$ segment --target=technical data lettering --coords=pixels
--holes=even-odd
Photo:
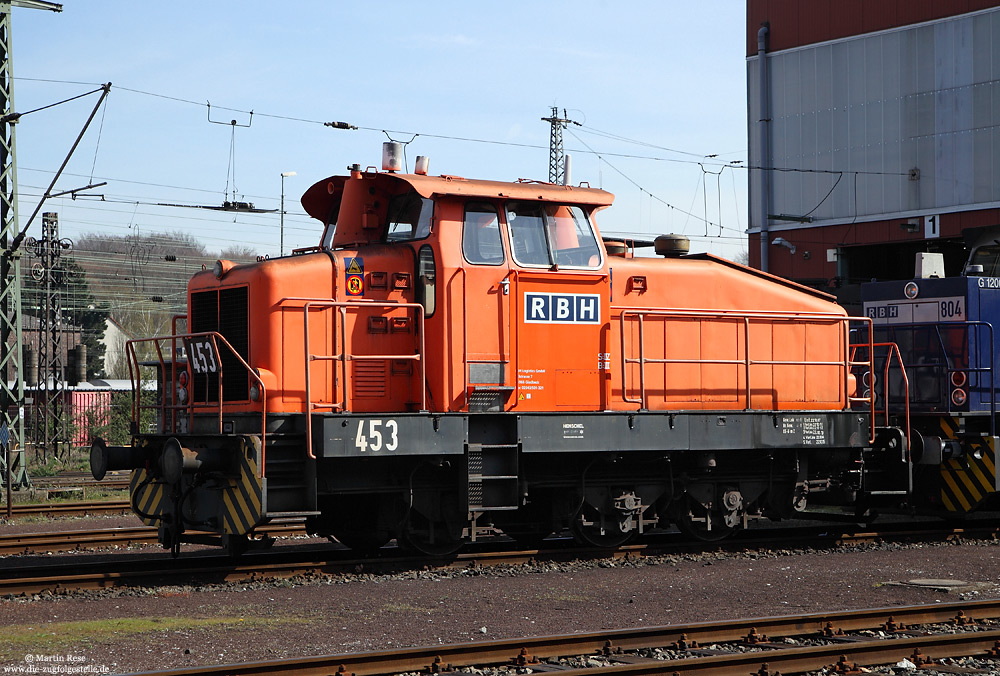
[[[802,419],[802,432],[804,445],[824,445],[826,442],[826,437],[823,419],[819,417],[806,417]]]
[[[577,324],[600,324],[600,296],[596,294],[562,294],[525,292],[524,297],[524,323]]]
[[[545,387],[543,381],[546,373],[546,369],[531,369],[525,368],[517,370],[517,383],[520,393],[519,400],[527,399],[531,399],[534,392],[544,391]]]
[[[790,435],[801,436],[802,444],[806,446],[821,445],[825,445],[827,441],[826,429],[822,417],[787,418],[781,418],[781,433],[785,435]]]
[[[585,432],[584,424],[580,423],[562,423],[562,435],[564,439],[584,439],[584,430]]]

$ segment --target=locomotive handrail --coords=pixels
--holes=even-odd
[[[867,317],[851,317],[846,327],[847,331],[846,341],[849,349],[848,364],[849,369],[860,367],[870,373],[874,371],[874,334],[873,321]],[[845,390],[849,406],[858,403],[866,405],[869,413],[869,444],[874,444],[876,435],[875,414],[875,394],[870,390],[867,396],[856,397],[857,383],[855,379],[855,395],[849,391],[849,380],[845,378]],[[862,347],[867,348],[868,360],[856,360],[856,351]],[[851,343],[851,334],[859,330],[865,333],[860,343]],[[861,329],[850,329],[850,322],[863,324]],[[902,368],[902,361],[899,366]]]
[[[265,473],[267,394],[265,385],[259,376],[221,333],[214,331],[206,331],[128,340],[125,346],[131,381],[133,386],[133,420],[139,421],[141,411],[145,409],[159,409],[162,422],[160,432],[165,432],[164,425],[169,410],[171,432],[176,429],[178,411],[187,411],[189,429],[192,424],[195,407],[211,408],[212,402],[195,402],[193,396],[189,396],[187,403],[177,404],[175,400],[177,369],[178,362],[175,361],[177,340],[207,338],[211,340],[214,354],[221,354],[219,347],[220,343],[226,347],[260,388],[261,416],[261,449],[258,476],[263,477]],[[140,343],[152,343],[156,353],[160,371],[164,376],[164,386],[167,381],[167,363],[163,356],[161,342],[171,340],[171,351],[169,390],[164,387],[159,404],[143,405],[141,401],[142,383],[141,370],[135,346]],[[223,365],[220,357],[217,364],[218,373],[217,398],[215,404],[217,408],[218,435],[223,433]],[[184,372],[188,374],[189,382],[194,382],[190,369],[190,359],[184,363]],[[168,391],[171,403],[167,404]]]
[[[306,412],[309,418],[306,425],[306,445],[309,458],[316,459],[313,449],[312,438],[312,416],[314,409],[323,408],[340,409],[347,413],[348,374],[347,363],[351,361],[383,361],[396,360],[417,361],[420,365],[420,373],[421,411],[426,411],[426,376],[424,314],[424,306],[419,303],[367,300],[345,301],[334,301],[314,298],[286,297],[281,300],[280,304],[287,302],[302,302],[305,357],[305,396]],[[412,355],[401,354],[377,355],[356,355],[348,352],[346,326],[347,313],[350,308],[379,308],[411,308],[416,310],[418,320],[416,330],[419,337],[419,353]],[[310,309],[335,308],[339,310],[341,347],[339,354],[327,355],[314,355],[310,350],[309,314]],[[315,361],[339,361],[341,365],[341,385],[342,397],[340,401],[327,404],[312,403],[311,364]]]
[[[753,410],[750,367],[757,365],[806,366],[836,366],[843,369],[845,405],[850,406],[851,394],[848,390],[848,376],[852,366],[861,364],[852,363],[847,336],[850,323],[858,321],[870,323],[869,319],[826,313],[780,312],[753,312],[686,310],[660,310],[634,307],[612,306],[610,311],[620,313],[619,327],[621,351],[622,401],[639,405],[641,409],[648,409],[648,396],[646,390],[645,365],[650,364],[712,364],[742,366],[745,377],[745,410]],[[710,319],[743,323],[743,359],[679,359],[646,357],[645,322],[647,317],[666,319]],[[796,360],[750,359],[750,323],[762,321],[841,324],[845,327],[844,342],[844,360]],[[635,317],[638,324],[639,357],[627,357],[625,327],[629,317]],[[629,364],[639,364],[639,398],[629,397],[627,370]],[[871,440],[874,441],[874,426],[870,431]],[[871,343],[871,332],[869,326],[869,346]]]
[[[908,455],[911,448],[910,439],[911,430],[910,421],[910,406],[909,381],[898,345],[894,342],[871,343],[872,347],[887,347],[889,351],[883,368],[884,416],[885,423],[889,425],[889,382],[890,360],[894,355],[898,362],[904,389],[904,415]]]

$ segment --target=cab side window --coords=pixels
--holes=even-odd
[[[512,202],[507,205],[507,221],[509,226],[513,256],[518,264],[528,266],[562,266],[578,268],[598,268],[601,264],[601,252],[592,226],[585,211],[577,206],[527,202]]]
[[[551,265],[542,209],[542,205],[537,203],[515,202],[508,205],[507,210],[507,221],[510,229],[512,250],[514,258],[521,265]]]
[[[469,202],[465,208],[462,244],[464,257],[469,263],[483,265],[499,265],[504,262],[505,256],[501,241],[498,213],[493,205],[483,202]]]

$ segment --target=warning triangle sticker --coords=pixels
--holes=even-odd
[[[347,270],[347,274],[362,274],[363,272],[362,264],[359,263],[359,258],[351,258],[350,263]]]

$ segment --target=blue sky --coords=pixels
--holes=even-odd
[[[692,236],[692,249],[734,257],[746,248],[746,170],[719,169],[724,163],[746,159],[745,2],[737,0],[695,4],[670,1],[432,2],[186,2],[160,3],[113,0],[66,0],[62,14],[15,8],[13,19],[15,109],[23,112],[80,94],[110,80],[114,88],[56,189],[66,190],[105,180],[109,184],[93,191],[106,199],[51,199],[45,209],[59,212],[61,235],[72,238],[88,232],[141,235],[164,230],[190,232],[214,252],[236,242],[272,256],[278,252],[278,214],[230,214],[155,206],[158,202],[219,205],[227,189],[260,208],[278,209],[282,172],[296,171],[286,182],[286,248],[316,244],[319,225],[303,214],[298,198],[312,183],[344,171],[349,164],[379,165],[385,134],[406,142],[410,168],[415,155],[429,155],[431,173],[502,180],[547,179],[549,126],[541,120],[555,104],[584,125],[566,131],[565,146],[573,155],[573,179],[616,193],[616,204],[598,217],[601,230],[651,236],[672,231]],[[27,219],[96,101],[96,95],[23,117],[17,126],[20,218]],[[230,172],[231,126],[208,122],[206,102],[212,103],[212,119],[248,124],[253,109],[252,125],[235,129],[235,161]],[[337,120],[360,126],[358,131],[331,130],[320,122]],[[40,236],[40,221],[28,234]]]

